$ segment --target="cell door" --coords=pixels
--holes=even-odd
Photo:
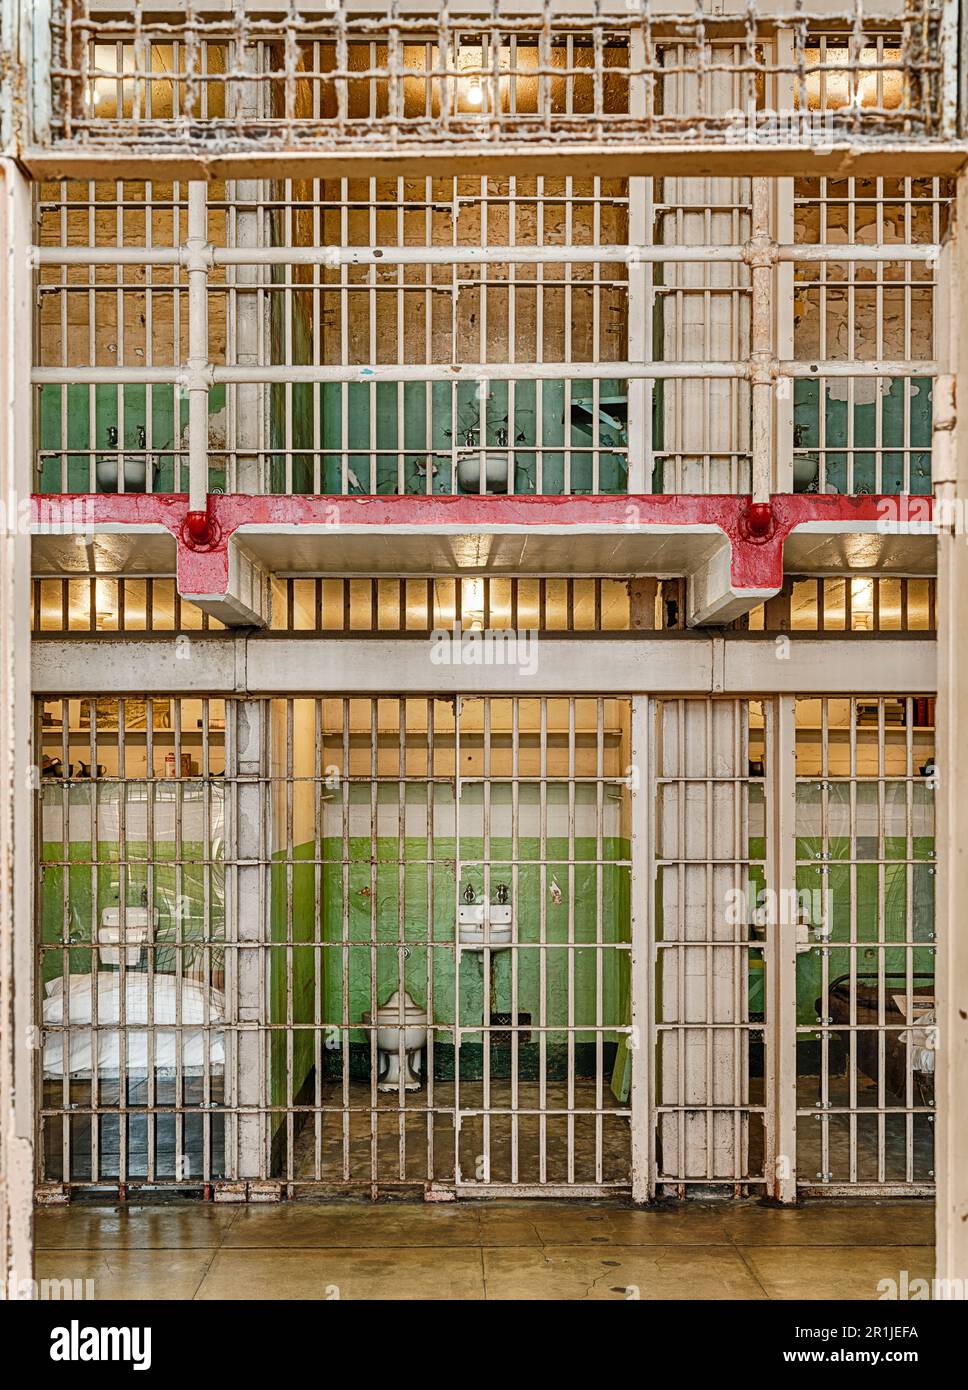
[[[557,698],[398,698],[277,701],[274,722],[275,835],[270,1035],[274,1173],[296,1190],[426,1191],[430,1193],[592,1195],[631,1191],[632,972],[631,963],[631,701],[562,696]]]
[[[935,953],[935,745],[933,697],[798,699],[796,734],[796,871],[800,897],[816,906],[798,944],[796,969],[797,1133],[798,1181],[802,1192],[814,1196],[926,1196],[934,1191]]]

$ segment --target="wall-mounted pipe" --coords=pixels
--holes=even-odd
[[[191,513],[205,512],[208,489],[208,394],[211,381],[208,346],[208,273],[211,251],[208,243],[207,190],[205,182],[191,181],[188,186],[188,234],[185,246],[188,277],[188,353],[186,374],[189,410],[188,429],[189,509]],[[176,423],[179,418],[176,402]]]
[[[764,507],[773,491],[773,466],[772,453],[774,381],[772,314],[772,294],[774,274],[773,246],[769,233],[770,184],[766,179],[756,178],[751,181],[751,299],[751,327],[749,369],[751,388],[751,459],[752,499],[754,507]]]

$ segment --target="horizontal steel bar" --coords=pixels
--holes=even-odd
[[[880,1105],[862,1106],[857,1105],[853,1106],[831,1103],[828,1108],[820,1109],[798,1108],[797,1113],[798,1117],[826,1120],[838,1116],[861,1116],[868,1115],[879,1116],[904,1115],[919,1116],[932,1116],[937,1112],[933,1106],[907,1106],[903,1105],[893,1106]]]
[[[215,266],[266,265],[317,265],[330,268],[415,265],[442,266],[454,265],[644,263],[749,263],[754,254],[749,242],[732,245],[671,245],[648,244],[542,245],[331,246],[209,247],[205,257]],[[867,245],[819,244],[778,244],[767,249],[767,255],[781,262],[933,262],[941,254],[937,244],[882,243]],[[31,248],[35,265],[103,265],[188,266],[189,254],[184,247],[39,246]],[[77,289],[89,290],[90,286],[78,284]]]
[[[453,1193],[457,1200],[486,1198],[491,1199],[517,1198],[522,1199],[593,1199],[631,1192],[631,1183],[627,1181],[604,1182],[599,1184],[576,1183],[572,1184],[487,1183],[468,1180],[452,1185],[442,1182],[434,1182],[430,1190],[434,1193]]]
[[[209,367],[203,371],[209,385],[228,384],[299,384],[332,383],[551,380],[668,380],[749,379],[753,372],[747,361],[671,362],[612,362],[470,363],[343,365],[238,365]],[[72,384],[134,385],[173,384],[187,390],[190,378],[188,366],[150,367],[75,367],[34,367],[30,376],[35,385]],[[773,376],[807,379],[830,377],[863,379],[938,375],[939,367],[935,361],[885,360],[871,361],[837,360],[775,361],[772,365]]]

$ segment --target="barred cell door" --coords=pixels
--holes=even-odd
[[[934,698],[908,697],[799,699],[796,703],[796,873],[800,900],[817,905],[798,945],[796,968],[797,1134],[798,1186],[811,1196],[920,1196],[934,1191],[935,937],[935,760]]]
[[[276,780],[273,927],[269,1072],[274,1173],[296,1191],[424,1189],[428,1194],[527,1193],[590,1195],[631,1190],[631,731],[629,699],[553,698],[406,698],[279,701],[273,718]]]
[[[131,1189],[210,1193],[232,1173],[239,1117],[235,1080],[239,1073],[239,948],[226,891],[226,865],[235,870],[232,823],[238,788],[234,772],[238,701],[203,698],[92,697],[37,700],[35,738],[39,767],[35,827],[36,884],[37,1182],[41,1200],[61,1200],[84,1189],[123,1195]]]

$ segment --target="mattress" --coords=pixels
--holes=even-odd
[[[92,1018],[92,975],[70,975],[67,980],[66,1031],[54,1031],[65,1024],[65,981],[62,977],[47,983],[43,1005],[43,1072],[45,1078],[81,1077],[91,1075],[94,1067],[94,1040],[97,1036],[97,1070],[99,1078],[120,1077],[122,1061],[122,1030],[124,1035],[124,1070],[127,1075],[148,1072],[176,1074],[179,1064],[183,1075],[221,1073],[224,1067],[224,1034],[217,1025],[224,1020],[224,994],[196,980],[172,975],[126,971],[124,999],[124,1028],[105,1026],[120,1023],[121,972],[101,971],[97,977],[97,1019]],[[153,1009],[153,1028],[148,1032],[149,998]]]

